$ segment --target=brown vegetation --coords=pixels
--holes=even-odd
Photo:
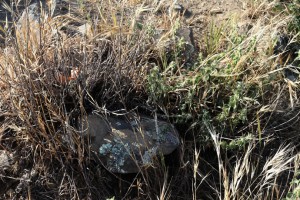
[[[299,156],[297,144],[299,140],[298,121],[299,110],[298,81],[292,81],[282,73],[288,66],[277,61],[281,57],[273,53],[278,36],[283,33],[294,34],[290,42],[298,41],[298,34],[287,28],[294,16],[288,6],[296,4],[273,1],[246,1],[240,9],[236,4],[233,11],[243,12],[242,16],[230,14],[230,5],[218,13],[192,8],[193,14],[187,17],[188,3],[183,5],[187,10],[177,11],[165,2],[129,0],[119,1],[91,1],[70,3],[68,13],[50,17],[41,16],[40,24],[25,17],[19,26],[12,26],[16,33],[6,30],[6,47],[0,51],[1,88],[0,111],[0,150],[13,154],[9,169],[0,170],[0,199],[106,199],[114,197],[119,199],[281,199],[298,194],[299,184],[290,181],[297,180]],[[161,117],[174,123],[181,135],[182,147],[169,156],[157,158],[154,164],[143,169],[139,174],[127,175],[113,174],[104,168],[87,141],[79,134],[78,122],[92,111],[104,116],[120,115],[130,111]],[[193,28],[194,37],[188,41],[180,34],[180,30]],[[214,20],[217,14],[219,22]]]

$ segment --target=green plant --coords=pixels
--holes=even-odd
[[[300,180],[299,175],[300,177],[299,164],[299,154],[296,156],[294,170],[294,174],[292,179],[290,183],[290,189],[285,198],[283,199],[286,200],[290,200],[299,199],[300,197]]]
[[[290,184],[293,186],[293,190],[290,192],[288,192],[288,193],[284,199],[285,200],[292,200],[299,199],[300,197],[300,180],[296,177],[300,175],[300,173],[298,172],[296,172],[292,181]]]
[[[283,30],[298,34],[298,21],[299,1],[280,2],[281,10],[272,9],[276,2],[263,0],[247,1],[242,10],[243,16],[226,15],[227,20],[222,20],[223,12],[217,16],[208,14],[206,19],[200,23],[196,12],[194,17],[188,18],[179,13],[170,17],[167,13],[166,1],[135,0],[113,1],[77,0],[78,4],[67,15],[54,17],[48,20],[49,26],[44,26],[49,32],[35,53],[15,43],[10,30],[6,30],[6,48],[0,51],[1,88],[0,109],[0,150],[16,153],[18,160],[14,165],[15,172],[0,170],[0,184],[11,185],[13,190],[19,186],[19,192],[8,196],[9,191],[0,187],[0,198],[67,199],[200,199],[280,199],[291,185],[287,199],[299,198],[299,180],[297,172],[292,180],[288,177],[295,153],[289,134],[294,132],[293,141],[299,139],[297,118],[299,113],[298,83],[284,80],[279,74],[273,53],[274,35]],[[101,165],[85,140],[75,126],[86,114],[130,112],[134,110],[143,114],[153,114],[175,123],[182,141],[181,147],[169,157],[159,157],[153,165],[141,170],[140,174],[125,176],[109,173]],[[185,56],[187,41],[177,35],[181,27],[192,27],[196,44],[189,59]],[[93,30],[87,37],[64,32],[67,25],[90,24]],[[69,67],[80,67],[78,79],[61,83],[56,75],[68,75]],[[246,21],[254,28],[246,33],[240,33],[237,25]],[[296,15],[293,25],[288,31],[285,24]],[[22,181],[29,175],[29,181]],[[270,136],[275,133],[278,138]]]
[[[288,9],[290,16],[291,14],[293,18],[291,22],[290,22],[288,27],[290,32],[299,33],[300,29],[299,26],[300,28],[300,1],[298,0],[294,0],[290,3],[288,3]]]
[[[205,37],[206,50],[206,54],[209,55],[216,53],[219,51],[222,45],[222,40],[224,36],[223,34],[225,23],[220,26],[215,23],[216,22],[211,22],[209,28]]]
[[[166,77],[164,77],[163,72],[162,74],[157,66],[155,66],[155,67],[151,69],[150,73],[147,78],[147,85],[148,91],[150,95],[149,96],[150,99],[148,99],[152,102],[158,103],[165,98],[170,90],[170,86],[166,84]]]
[[[243,102],[243,98],[246,91],[245,88],[244,84],[240,82],[237,82],[236,87],[232,92],[233,93],[229,98],[228,104],[224,104],[222,108],[222,112],[218,115],[218,120],[221,122],[230,121],[233,128],[241,121],[242,123],[246,121],[247,119],[247,107],[244,107]]]
[[[253,141],[254,138],[252,134],[247,134],[249,135],[242,136],[234,139],[229,142],[228,142],[224,140],[220,143],[221,148],[231,150],[245,150],[246,146],[247,145],[252,141]]]

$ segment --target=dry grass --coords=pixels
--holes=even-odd
[[[293,161],[295,161],[295,148],[289,144],[281,144],[277,149],[269,149],[268,145],[273,142],[271,138],[264,138],[263,142],[257,138],[253,138],[244,148],[244,152],[240,155],[238,154],[232,157],[226,157],[229,155],[222,156],[221,145],[221,138],[219,134],[215,133],[212,129],[208,127],[212,138],[213,138],[214,146],[218,159],[219,188],[215,188],[219,199],[282,199],[287,192],[286,183],[290,178]],[[271,152],[265,153],[266,149]],[[269,154],[269,158],[265,156]]]
[[[0,148],[12,153],[16,158],[11,169],[0,174],[0,185],[7,185],[0,190],[1,198],[56,199],[103,199],[112,197],[128,199],[136,198],[145,199],[282,199],[289,190],[287,186],[294,174],[292,167],[298,171],[296,142],[299,138],[297,134],[299,105],[297,96],[299,83],[284,79],[281,73],[285,66],[277,68],[278,58],[273,55],[273,48],[278,34],[284,31],[292,17],[283,12],[274,11],[275,1],[256,1],[248,4],[246,14],[240,17],[234,16],[221,24],[208,23],[206,38],[194,38],[205,43],[202,47],[196,43],[194,55],[189,59],[185,57],[186,43],[176,36],[176,29],[186,26],[184,17],[175,13],[169,13],[163,2],[130,0],[126,1],[89,1],[85,4],[72,4],[72,11],[64,15],[43,19],[43,26],[35,24],[42,32],[34,35],[27,25],[16,30],[16,38],[7,32],[5,49],[0,52],[1,89],[0,110]],[[95,155],[76,129],[76,122],[91,112],[106,113],[132,110],[152,114],[156,112],[167,117],[179,127],[183,142],[181,149],[170,156],[158,158],[154,164],[137,175],[123,175],[111,174],[99,165]],[[252,28],[248,32],[240,33],[235,23],[248,17]],[[88,26],[84,33],[76,28],[78,24]],[[299,185],[291,185],[291,191],[295,191]],[[249,134],[251,139],[242,140]]]

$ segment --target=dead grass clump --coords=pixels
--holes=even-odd
[[[45,72],[52,69],[53,71],[55,66],[44,63],[40,65],[39,62],[41,58],[36,56],[37,61],[33,61],[28,58],[19,51],[15,54],[9,55],[13,57],[19,56],[27,59],[18,60],[11,65],[9,61],[6,65],[13,69],[16,79],[7,75],[5,82],[11,83],[6,87],[9,97],[3,100],[6,110],[2,110],[2,113],[8,113],[11,115],[4,115],[4,121],[1,122],[4,128],[1,134],[4,136],[2,144],[8,152],[16,152],[14,156],[17,163],[18,168],[15,174],[16,180],[20,180],[15,189],[13,196],[18,198],[22,197],[35,196],[36,189],[43,187],[39,194],[46,198],[42,193],[46,190],[53,199],[60,194],[65,198],[72,197],[83,198],[79,193],[80,182],[75,183],[70,180],[76,178],[71,174],[78,170],[76,177],[78,180],[83,179],[86,173],[84,167],[89,161],[90,156],[82,141],[74,129],[70,125],[69,115],[66,112],[66,105],[63,98],[64,89],[55,87],[55,76]],[[88,185],[82,185],[82,187],[88,187]],[[65,190],[69,191],[65,195]],[[56,188],[52,187],[56,184]]]
[[[286,80],[282,73],[283,69],[277,67],[278,57],[272,53],[276,37],[290,20],[290,16],[272,11],[275,2],[259,1],[250,5],[247,16],[252,27],[241,35],[235,22],[241,18],[229,19],[220,24],[212,23],[207,35],[195,40],[206,43],[193,46],[178,35],[178,31],[186,26],[184,16],[155,1],[131,1],[89,1],[85,3],[71,3],[72,11],[50,17],[34,25],[34,31],[29,23],[18,30],[15,38],[7,33],[7,47],[0,52],[1,89],[0,114],[0,148],[14,154],[13,169],[0,175],[9,185],[3,192],[3,198],[82,199],[104,199],[112,196],[166,199],[180,198],[249,199],[282,198],[287,190],[284,185],[288,183],[289,175],[295,153],[293,144],[283,146],[269,140],[269,136],[286,125],[288,117],[294,117],[289,124],[295,129],[298,114],[294,112],[298,107],[297,89],[299,83]],[[157,158],[156,163],[132,177],[120,177],[103,169],[88,144],[77,129],[79,120],[92,112],[103,114],[112,113],[121,114],[130,110],[162,113],[177,123],[181,127],[184,144],[181,151],[164,158]],[[285,114],[283,121],[277,120],[288,107],[292,111]],[[127,183],[126,187],[112,185],[119,181],[120,185]],[[42,27],[43,31],[31,34]],[[203,190],[209,190],[210,194],[205,194]],[[187,57],[187,50],[193,54]],[[104,186],[108,182],[113,186]],[[300,138],[295,133],[293,138]],[[214,127],[216,131],[206,127]],[[263,157],[257,156],[263,152]]]
[[[218,162],[216,170],[218,171],[219,179],[219,183],[217,186],[211,185],[212,188],[215,188],[215,192],[219,199],[282,199],[286,194],[288,190],[285,186],[288,182],[292,174],[290,171],[293,165],[295,158],[295,148],[292,146],[284,144],[278,147],[275,141],[276,149],[272,149],[274,142],[271,138],[257,139],[259,138],[254,139],[248,144],[244,146],[244,152],[240,154],[235,154],[231,157],[228,157],[228,153],[224,154],[222,153],[224,149],[220,146],[222,137],[210,129],[210,132],[214,141],[214,147],[218,158]]]
[[[108,195],[109,187],[104,186],[103,177],[109,177],[101,167],[95,161],[90,150],[76,129],[76,120],[90,111],[87,106],[91,105],[93,110],[112,106],[118,103],[124,108],[132,98],[129,94],[144,92],[143,82],[148,69],[148,61],[153,55],[153,41],[146,29],[139,30],[135,25],[129,24],[122,25],[122,16],[127,17],[126,20],[132,20],[124,13],[116,13],[123,9],[122,5],[116,3],[116,7],[110,5],[110,10],[103,13],[99,12],[93,15],[91,20],[79,21],[80,13],[50,18],[46,21],[42,21],[32,27],[30,23],[18,30],[16,41],[13,36],[8,36],[11,43],[1,54],[2,91],[6,98],[1,98],[1,127],[1,147],[14,154],[16,168],[13,174],[7,173],[6,181],[11,182],[10,187],[3,191],[4,198],[33,198],[54,199],[58,198],[69,199],[73,198],[78,199],[88,198],[101,199]],[[90,23],[92,32],[68,32],[70,25],[74,25],[77,20],[81,24]],[[31,33],[33,27],[37,35]],[[102,17],[110,13],[106,19]],[[42,26],[44,31],[38,31]],[[96,17],[102,21],[95,21]],[[100,7],[96,7],[93,12]]]

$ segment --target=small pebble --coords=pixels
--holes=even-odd
[[[223,10],[220,8],[215,8],[217,9],[212,9],[210,12],[211,15],[215,14],[219,14],[223,13]]]

